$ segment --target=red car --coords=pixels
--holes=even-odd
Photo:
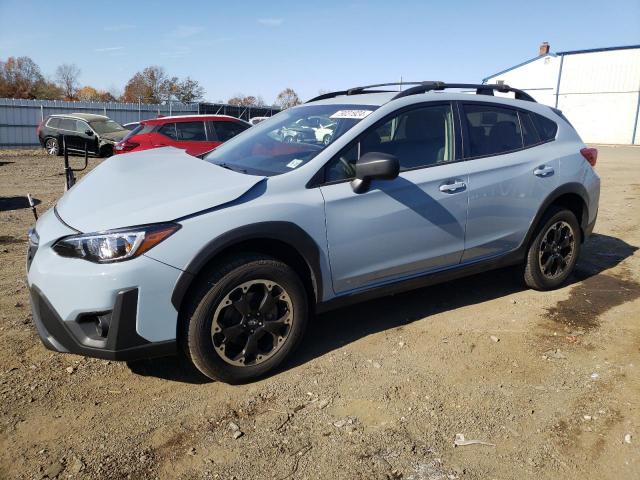
[[[191,115],[189,116],[171,116],[145,120],[141,121],[125,138],[114,146],[113,153],[118,154],[167,146],[172,146],[183,150],[192,155],[196,156],[211,150],[243,131],[251,127],[249,123],[234,117],[223,115]]]

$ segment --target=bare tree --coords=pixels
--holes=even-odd
[[[178,82],[175,86],[175,98],[182,103],[189,103],[201,100],[204,96],[205,90],[197,81],[188,77],[183,80]]]
[[[60,88],[61,88],[66,99],[71,100],[75,100],[79,87],[78,79],[81,72],[79,68],[74,64],[63,64],[57,67],[55,75],[56,82]]]
[[[283,110],[301,104],[300,98],[294,90],[290,88],[286,88],[286,89],[279,93],[274,103],[279,106]]]

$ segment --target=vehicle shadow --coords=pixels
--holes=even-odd
[[[4,211],[17,210],[26,208],[30,208],[29,202],[26,196],[14,196],[12,197],[0,197],[0,212]],[[33,198],[34,205],[38,206],[41,202],[39,199]]]
[[[311,322],[302,343],[294,355],[271,375],[294,368],[369,335],[406,325],[429,316],[467,306],[481,304],[528,288],[522,282],[521,269],[514,267],[489,271],[461,279],[361,303],[319,315]],[[634,253],[638,248],[614,237],[594,233],[584,247],[574,274],[568,284],[578,283],[614,267]],[[131,362],[129,366],[133,373],[186,383],[205,383],[210,381],[185,362],[174,356],[160,359]]]

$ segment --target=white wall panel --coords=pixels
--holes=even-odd
[[[566,55],[563,63],[560,90],[560,94],[604,92],[624,92],[637,91],[640,87],[640,48],[636,49],[616,50]]]
[[[627,93],[599,94],[595,93],[583,95],[559,95],[559,107],[576,129],[583,140],[588,143],[621,144],[632,144],[632,139],[638,93]]]
[[[639,123],[636,127],[635,143],[640,145],[640,123],[636,117],[640,84],[640,48],[610,50],[564,55],[558,99],[558,106],[576,128],[584,141],[590,143],[629,144],[633,142],[634,124]],[[501,80],[513,87],[524,89],[540,103],[552,106],[556,105],[556,89],[562,56],[548,55],[487,79],[487,83],[494,83]]]

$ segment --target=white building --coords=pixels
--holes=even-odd
[[[540,47],[539,56],[485,78],[482,83],[503,83],[526,91],[539,102],[560,109],[575,127],[585,142],[609,144],[640,144],[639,112],[640,108],[640,45],[550,53],[549,46],[545,41]]]

